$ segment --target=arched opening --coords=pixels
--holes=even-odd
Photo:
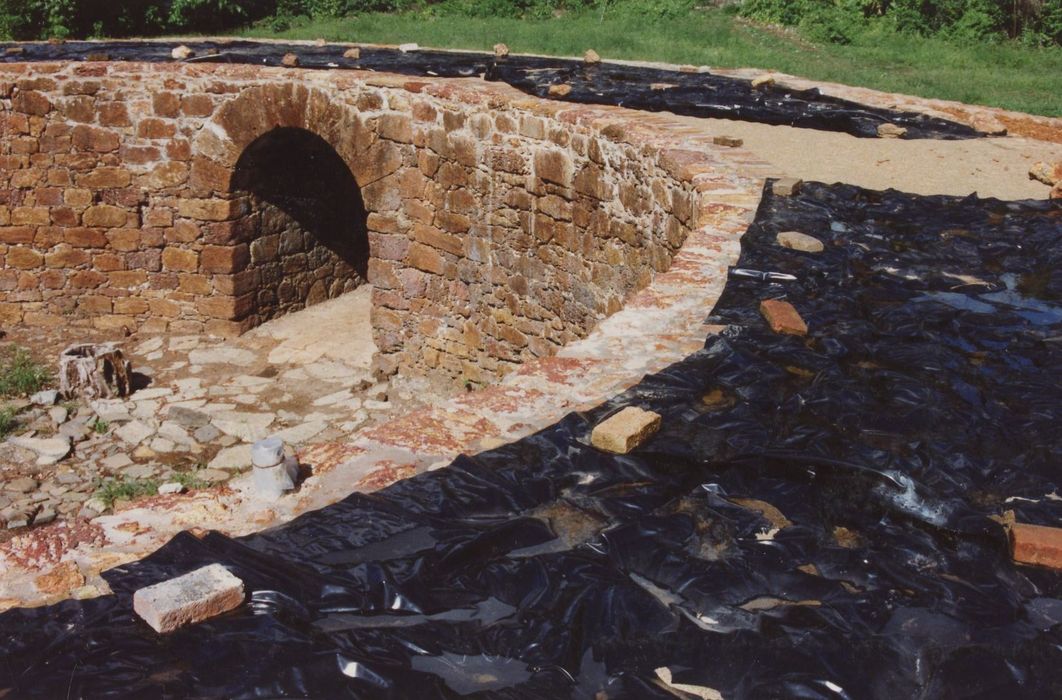
[[[334,297],[358,287],[366,278],[369,252],[366,211],[359,188],[348,166],[328,142],[311,132],[300,128],[281,127],[271,130],[250,143],[239,158],[233,174],[232,189],[235,194],[251,196],[249,270],[253,270],[258,291],[255,305],[256,324]]]

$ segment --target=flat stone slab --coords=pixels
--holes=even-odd
[[[32,451],[37,455],[37,464],[44,466],[55,464],[69,454],[71,450],[71,442],[69,438],[65,437],[41,438],[13,437],[8,439],[8,443],[18,447]]]
[[[213,418],[212,423],[216,428],[225,433],[246,442],[252,442],[268,437],[268,428],[275,420],[274,414],[268,413],[257,413],[228,411],[219,414]]]
[[[141,421],[132,421],[115,430],[115,434],[124,441],[132,446],[136,446],[155,433],[156,431]]]
[[[591,443],[595,448],[618,454],[626,454],[635,449],[657,432],[661,423],[661,416],[654,412],[631,406],[623,409],[599,424],[592,430]]]
[[[194,624],[239,607],[244,599],[244,586],[242,581],[219,564],[213,564],[175,578],[135,591],[133,599],[133,610],[158,633],[168,633],[187,625]]]
[[[257,356],[252,352],[246,349],[230,347],[218,347],[216,348],[201,348],[193,350],[189,353],[189,361],[193,364],[199,365],[206,364],[227,364],[241,366],[247,366],[253,364]]]

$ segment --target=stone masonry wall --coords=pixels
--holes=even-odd
[[[420,80],[355,72],[314,72],[247,66],[101,63],[0,64],[0,322],[233,335],[279,313],[334,295],[363,281],[316,246],[301,223],[234,185],[234,171],[247,146],[277,128],[305,130],[328,143],[347,166],[364,205],[367,240],[366,277],[374,286],[373,330],[387,367],[481,381],[503,375],[528,358],[548,355],[621,307],[625,298],[665,268],[699,218],[695,184],[699,154],[679,149],[638,126],[641,115],[616,108],[590,108],[530,98],[509,88],[475,81]],[[283,253],[279,241],[293,242]]]

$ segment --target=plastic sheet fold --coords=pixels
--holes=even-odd
[[[919,196],[809,183],[794,197],[766,195],[744,240],[738,268],[791,274],[792,282],[733,275],[705,322],[726,326],[699,351],[586,414],[573,414],[531,437],[302,516],[284,526],[240,539],[182,534],[146,559],[105,572],[114,596],[0,614],[0,686],[9,697],[603,698],[683,698],[671,683],[713,689],[726,698],[1059,697],[1062,687],[1062,575],[1013,564],[997,516],[1010,509],[1024,522],[1059,524],[1062,453],[1062,207],[1058,203]],[[248,603],[236,611],[160,638],[131,613],[132,591],[216,561],[246,581]],[[662,431],[629,456],[607,455],[588,445],[590,429],[627,404],[662,413]],[[774,334],[759,313],[759,302],[773,297],[790,301],[808,323],[808,337]],[[796,229],[826,243],[819,255],[782,248],[775,235]]]
[[[177,42],[163,41],[76,42],[19,44],[12,54],[3,51],[17,45],[0,43],[0,62],[110,60],[172,63],[171,50],[182,44],[194,50],[193,63],[229,63],[280,66],[286,54],[296,54],[303,69],[357,69],[426,77],[479,77],[508,84],[530,94],[579,103],[613,105],[648,111],[666,111],[682,115],[738,120],[848,133],[857,137],[877,138],[879,125],[888,123],[905,129],[904,139],[964,139],[988,136],[962,123],[912,112],[872,107],[821,93],[818,89],[797,89],[778,84],[753,87],[751,81],[705,72],[686,72],[605,62],[594,64],[568,59],[513,55],[501,58],[481,53],[424,50],[404,51],[394,48],[361,48],[357,59],[344,57],[346,47],[234,40]],[[571,89],[565,96],[550,95],[550,86],[565,85]]]

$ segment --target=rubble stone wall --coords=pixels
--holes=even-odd
[[[303,71],[262,67],[90,62],[0,66],[0,323],[234,335],[281,313],[336,295],[368,280],[374,287],[373,331],[387,367],[481,381],[501,376],[528,358],[548,355],[589,330],[669,263],[699,218],[695,177],[710,166],[640,123],[646,116],[616,108],[592,108],[531,98],[507,87],[474,81],[424,80],[349,71]],[[316,227],[254,191],[237,175],[247,148],[280,128],[326,142],[349,170],[352,184],[346,191],[321,193],[321,207],[360,197],[351,225],[345,253],[318,241]]]

